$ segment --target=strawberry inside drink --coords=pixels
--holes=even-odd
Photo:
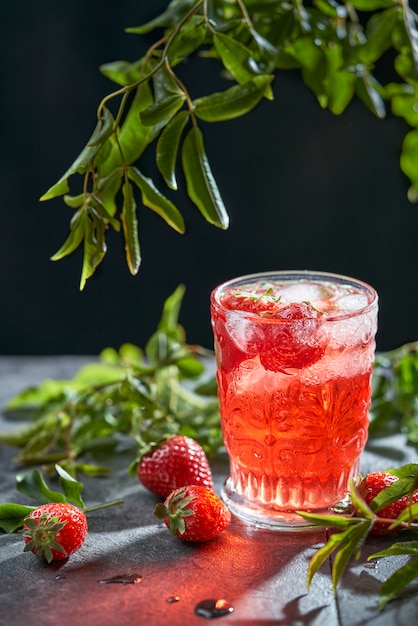
[[[254,522],[288,526],[307,524],[294,511],[301,510],[325,510],[347,497],[349,479],[358,473],[359,457],[366,443],[371,389],[370,384],[374,357],[377,308],[377,295],[371,287],[355,280],[330,274],[277,272],[273,274],[252,275],[226,283],[213,291],[211,299],[211,312],[217,362],[217,375],[223,437],[230,460],[230,475],[224,487],[224,496],[233,512]]]

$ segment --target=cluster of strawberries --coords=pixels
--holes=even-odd
[[[177,434],[166,441],[142,458],[137,468],[138,478],[147,489],[166,501],[155,506],[155,517],[164,520],[167,527],[173,534],[186,541],[203,542],[215,538],[228,526],[231,520],[231,512],[214,491],[213,479],[209,463],[203,448],[192,438]],[[25,544],[24,551],[30,551],[49,562],[61,560],[67,558],[82,546],[86,538],[88,530],[86,515],[80,508],[68,503],[49,503],[36,508],[26,517],[22,533]]]

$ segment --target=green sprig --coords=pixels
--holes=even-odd
[[[108,347],[101,353],[99,362],[93,362],[80,369],[72,380],[46,381],[36,387],[25,390],[10,400],[6,408],[8,412],[27,410],[33,417],[24,427],[0,435],[0,442],[19,447],[15,461],[24,466],[40,465],[53,468],[56,463],[74,477],[78,472],[95,475],[110,471],[109,467],[97,464],[96,459],[115,455],[119,449],[130,450],[132,458],[130,470],[133,474],[141,456],[161,441],[174,434],[185,434],[199,441],[210,457],[222,446],[216,388],[207,381],[205,358],[210,353],[197,346],[190,346],[186,343],[184,329],[177,323],[185,287],[179,286],[165,302],[160,322],[143,350],[131,344],[125,344],[117,351]]]
[[[332,558],[331,571],[334,594],[342,576],[351,561],[359,559],[364,545],[376,522],[386,522],[390,529],[417,531],[418,508],[413,505],[407,508],[394,520],[379,518],[378,511],[391,504],[399,498],[412,493],[418,473],[418,465],[409,464],[397,469],[398,475],[411,477],[409,481],[401,478],[389,487],[381,491],[369,505],[362,498],[354,482],[350,482],[351,514],[346,515],[316,514],[299,511],[298,514],[306,520],[331,530],[327,543],[317,551],[311,559],[308,567],[307,584],[309,589],[313,578],[325,561]],[[397,570],[382,584],[379,595],[379,608],[383,609],[386,604],[393,599],[413,580],[418,577],[418,561],[413,560]],[[418,556],[418,542],[415,540],[393,544],[390,548],[369,556],[368,560],[402,554],[414,557]],[[393,472],[392,467],[384,471]]]
[[[128,33],[136,35],[155,34],[155,39],[144,56],[131,62],[119,61],[102,65],[101,72],[118,87],[102,98],[97,111],[97,124],[90,138],[67,170],[40,200],[48,200],[64,195],[64,201],[74,212],[68,237],[52,259],[57,261],[83,246],[84,251],[80,285],[81,290],[104,258],[107,248],[106,237],[109,226],[124,236],[127,266],[132,274],[137,273],[141,263],[137,213],[142,207],[152,208],[171,228],[184,233],[185,225],[181,212],[154,181],[146,180],[142,172],[143,155],[155,144],[156,164],[169,191],[177,189],[176,167],[181,165],[186,182],[188,195],[206,221],[222,229],[228,228],[229,218],[206,152],[202,123],[220,123],[248,114],[263,101],[273,101],[272,84],[276,76],[287,71],[298,72],[303,83],[313,94],[319,106],[341,116],[355,98],[380,120],[386,117],[387,109],[404,120],[408,128],[401,150],[400,167],[410,182],[409,200],[418,201],[418,117],[416,109],[418,90],[417,17],[407,2],[392,0],[353,0],[349,3],[324,0],[304,4],[298,0],[255,2],[251,0],[171,0],[163,13],[144,25],[127,28]],[[198,55],[204,72],[206,58],[216,60],[223,83],[217,92],[193,95],[176,69],[193,55]],[[380,61],[393,58],[393,81],[382,85],[379,73]],[[74,177],[82,177],[81,192],[69,193]],[[134,198],[139,192],[142,203]]]

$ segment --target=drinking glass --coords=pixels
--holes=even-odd
[[[211,317],[214,336],[222,433],[230,464],[230,473],[223,486],[222,497],[235,515],[258,526],[276,529],[302,529],[309,525],[296,511],[330,513],[347,501],[350,479],[358,477],[360,456],[366,443],[377,324],[378,297],[374,289],[362,281],[333,273],[302,271],[278,271],[247,275],[227,281],[214,289],[211,295]]]

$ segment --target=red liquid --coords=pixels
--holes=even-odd
[[[260,303],[250,296],[247,312],[241,289],[239,293],[238,313],[234,308],[234,292],[227,290],[220,298],[220,306],[213,298],[211,310],[217,360],[217,373],[223,437],[230,460],[230,475],[226,484],[227,490],[245,506],[277,511],[318,510],[327,508],[346,498],[350,478],[357,475],[360,455],[366,443],[374,350],[375,311],[362,314],[345,313],[324,299],[320,304],[321,310],[308,304],[290,305],[270,295]],[[332,284],[325,287],[333,298]]]
[[[367,440],[368,412],[370,393],[370,372],[351,377],[330,380],[324,384],[307,385],[291,377],[286,385],[273,388],[262,383],[240,390],[233,381],[237,374],[225,373],[221,368],[218,378],[224,442],[231,461],[230,487],[246,498],[277,510],[320,509],[334,504],[346,496],[348,480],[358,472],[358,460]]]

